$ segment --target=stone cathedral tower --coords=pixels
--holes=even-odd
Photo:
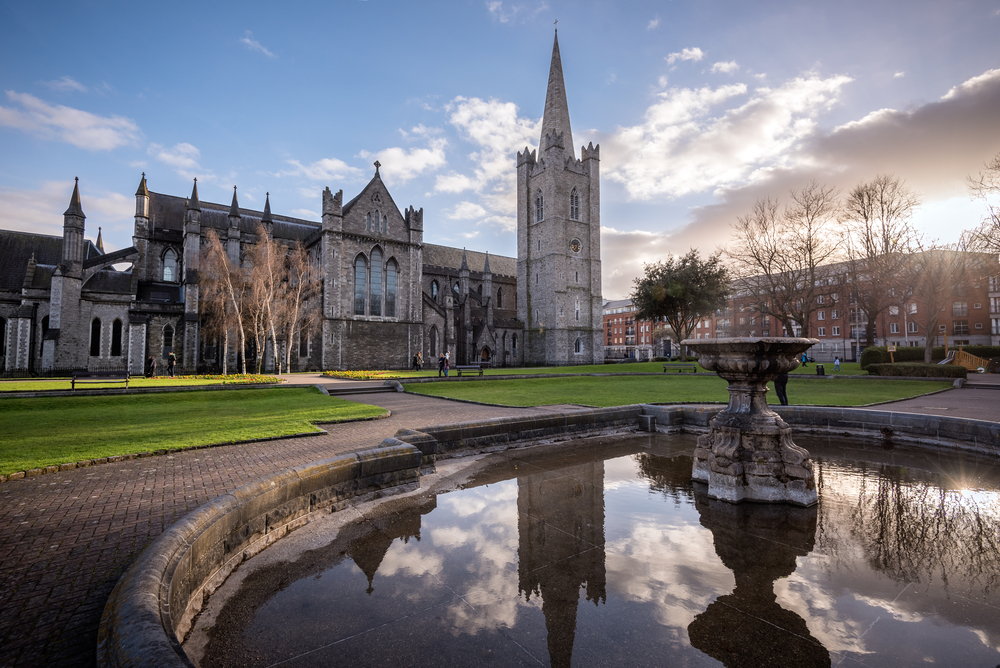
[[[523,363],[553,365],[603,363],[603,337],[600,246],[600,201],[599,146],[582,147],[580,160],[575,155],[557,33],[553,47],[538,154],[526,148],[517,154],[517,311],[519,320],[525,324]]]

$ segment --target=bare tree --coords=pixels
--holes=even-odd
[[[278,314],[278,325],[285,337],[285,367],[290,370],[292,346],[297,334],[301,336],[301,332],[308,332],[319,312],[317,296],[320,292],[320,281],[321,273],[311,260],[305,247],[299,241],[286,257],[285,268],[286,274],[281,284],[277,301],[281,304]]]
[[[229,347],[229,333],[234,330],[237,334],[239,348],[242,352],[242,364],[241,373],[246,374],[246,336],[243,324],[245,311],[245,303],[249,288],[244,271],[239,265],[232,263],[215,230],[210,228],[206,234],[205,260],[202,264],[202,283],[206,286],[209,297],[209,302],[215,305],[207,314],[223,320],[209,327],[222,332],[223,338],[223,373],[226,373]]]
[[[978,177],[969,177],[970,190],[975,198],[983,200],[987,210],[986,214],[980,226],[966,233],[966,240],[971,249],[994,254],[1000,254],[1000,154],[997,154],[994,158],[985,164],[985,171],[981,171]]]
[[[257,351],[256,372],[261,373],[265,357],[268,337],[270,337],[277,372],[281,373],[282,366],[276,334],[276,300],[285,268],[285,248],[270,236],[263,224],[258,224],[256,231],[257,241],[252,245],[249,255],[251,266],[249,273],[250,289],[247,312]]]
[[[859,314],[865,316],[865,346],[874,345],[876,317],[899,300],[894,295],[909,258],[918,241],[918,234],[909,222],[914,210],[920,203],[920,198],[897,177],[884,174],[857,185],[849,193],[844,203],[842,217],[847,226],[845,237],[848,255],[848,276],[852,298],[856,301],[856,311],[852,318],[852,325],[857,323]]]
[[[824,307],[822,303],[834,303],[838,293],[837,282],[833,274],[822,267],[837,259],[839,251],[834,228],[838,222],[838,191],[813,181],[798,191],[791,191],[789,203],[779,212],[779,201],[768,198],[758,200],[750,213],[739,217],[734,225],[736,244],[725,253],[734,263],[738,293],[762,316],[773,316],[791,333],[796,322],[800,325],[802,336],[810,336],[810,321],[813,312]]]

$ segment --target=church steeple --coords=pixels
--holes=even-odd
[[[192,193],[190,198],[187,203],[186,209],[188,210],[201,211],[201,206],[197,186],[197,180],[195,177]]]
[[[239,206],[237,198],[236,186],[234,186],[234,192],[231,205],[229,212],[229,217],[234,217],[239,218],[240,216]]]
[[[554,40],[546,96],[542,126],[542,139],[540,146],[544,152],[544,138],[547,134],[554,133],[563,135],[562,145],[574,155],[573,143],[567,99],[558,41],[557,31]]]

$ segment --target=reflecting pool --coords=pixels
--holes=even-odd
[[[795,436],[814,459],[820,504],[809,508],[754,504],[735,505],[708,499],[705,486],[690,481],[695,436],[640,435],[588,440],[498,454],[457,491],[389,500],[330,536],[312,536],[314,546],[285,561],[256,564],[269,550],[241,566],[241,580],[217,614],[198,622],[207,644],[199,666],[571,666],[994,666],[1000,663],[1000,467],[990,461],[847,440]],[[316,530],[311,524],[292,535]]]

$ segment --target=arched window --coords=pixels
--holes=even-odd
[[[432,280],[431,287],[431,297],[436,304],[437,300],[439,291],[439,285],[436,280]]]
[[[516,356],[517,350],[517,335],[513,333],[512,338],[512,354]]]
[[[382,231],[387,234],[388,228],[388,221],[387,216],[383,216],[382,221]]]
[[[366,216],[366,230],[369,231],[372,229],[372,214],[369,212]]]
[[[113,322],[112,327],[111,349],[110,353],[112,357],[117,357],[122,355],[122,334],[123,328],[122,321],[116,318]]]
[[[0,317],[0,356],[4,356],[6,353],[6,333],[7,323],[6,318]]]
[[[575,188],[571,191],[570,198],[570,219],[575,220],[580,220],[580,198],[577,189]]]
[[[582,339],[578,337],[575,342],[575,344],[574,349],[576,354],[582,353]]]
[[[542,194],[539,189],[536,194],[535,205],[535,222],[539,222],[544,220],[544,215],[543,198]]]
[[[367,263],[363,255],[358,255],[355,261],[355,280],[354,303],[354,315],[365,315],[365,301],[367,289]]]
[[[382,316],[382,292],[383,288],[382,275],[383,270],[382,253],[378,248],[372,249],[371,258],[370,283],[369,296],[369,315],[374,316]]]
[[[502,289],[498,288],[497,293],[496,308],[502,308],[503,304]]]
[[[482,294],[482,285],[480,284],[477,288],[477,292],[481,298]]]
[[[454,282],[456,283],[453,286],[453,290],[456,295],[460,294],[460,286],[458,282]]]
[[[299,357],[308,357],[309,337],[308,331],[305,329],[300,329],[299,348]]]
[[[166,282],[173,282],[177,281],[177,255],[175,251],[169,248],[163,255],[163,269],[162,280]]]
[[[386,317],[396,317],[397,272],[397,266],[395,261],[390,259],[386,266],[386,288],[385,311]]]
[[[374,214],[374,218],[372,226],[372,230],[376,232],[380,232],[381,215],[380,211],[376,210]]]
[[[92,322],[91,331],[90,352],[90,356],[95,357],[99,357],[101,348],[101,322],[99,318],[95,318]]]
[[[437,357],[438,343],[438,331],[436,326],[432,326],[430,334],[430,354],[432,358]]]
[[[165,358],[172,352],[173,344],[174,330],[172,326],[168,324],[163,329],[163,357]]]

